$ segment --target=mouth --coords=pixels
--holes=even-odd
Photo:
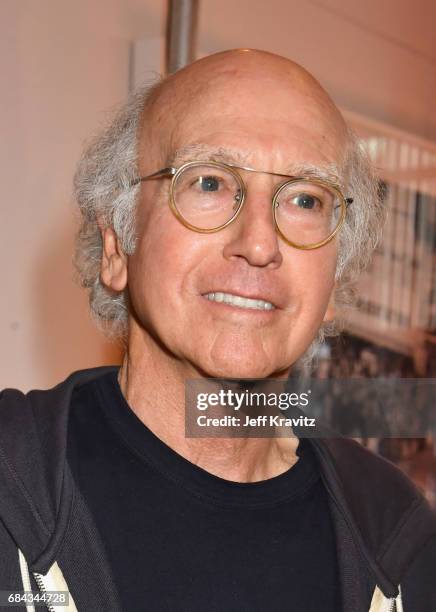
[[[270,302],[262,299],[248,298],[236,294],[221,292],[212,292],[210,293],[202,294],[205,298],[212,302],[223,303],[237,308],[254,310],[266,312],[267,311],[275,310],[276,306]]]

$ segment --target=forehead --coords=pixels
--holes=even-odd
[[[150,118],[150,125],[162,162],[180,162],[214,156],[217,160],[249,166],[256,164],[275,164],[275,169],[287,173],[293,172],[296,165],[304,163],[328,166],[334,164],[340,167],[345,147],[343,119],[321,89],[304,83],[286,82],[270,78],[257,79],[253,76],[225,79],[222,75],[200,85],[194,82],[191,90],[189,79],[165,92],[156,103]]]
[[[252,152],[243,151],[239,149],[220,146],[212,146],[201,143],[192,143],[175,150],[167,159],[166,166],[179,167],[187,162],[196,161],[210,161],[219,162],[253,170],[260,171],[265,169],[258,167],[254,168],[251,166]],[[280,169],[279,175],[286,176],[313,177],[326,180],[341,187],[341,169],[336,163],[324,164],[312,164],[295,160],[290,161],[287,166],[283,165]]]

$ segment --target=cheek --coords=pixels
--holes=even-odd
[[[328,244],[321,248],[310,251],[299,251],[294,254],[290,277],[295,285],[294,288],[299,294],[299,301],[303,311],[302,313],[317,318],[323,317],[329,301],[334,285],[337,253],[335,244]]]
[[[147,306],[152,306],[157,303],[164,308],[171,293],[175,293],[178,284],[183,273],[181,263],[178,259],[178,250],[171,240],[164,240],[164,235],[155,228],[154,232],[146,233],[138,242],[136,252],[129,258],[128,282],[132,303],[136,312],[147,310]]]
[[[161,319],[171,320],[178,319],[183,315],[181,299],[186,295],[186,282],[190,277],[190,273],[198,258],[197,252],[201,245],[195,233],[183,227],[168,207],[160,205],[138,227],[139,236],[135,253],[129,259],[128,282],[132,305],[136,313],[144,324],[147,320],[155,323]]]

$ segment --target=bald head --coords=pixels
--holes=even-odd
[[[326,113],[339,124],[343,124],[342,116],[327,93],[310,73],[298,64],[282,56],[263,51],[247,49],[235,49],[214,54],[196,61],[168,77],[163,84],[160,94],[163,96],[162,101],[168,101],[176,96],[178,101],[183,99],[187,101],[202,93],[222,87],[231,91],[241,80],[247,85],[250,81],[258,95],[264,87],[282,90],[288,89],[307,97],[307,99],[322,105]]]
[[[281,122],[284,129],[293,126],[298,132],[308,126],[315,127],[318,133],[317,146],[322,146],[326,151],[340,147],[343,151],[347,135],[347,129],[343,117],[327,93],[310,73],[291,60],[268,52],[248,49],[237,49],[218,53],[198,60],[165,79],[155,91],[145,111],[143,129],[148,132],[146,140],[150,144],[150,138],[163,149],[164,155],[168,155],[171,149],[178,145],[178,141],[192,134],[199,122],[211,124],[215,117],[227,117],[236,126],[262,124],[266,118],[277,126]],[[161,139],[165,130],[166,143]]]

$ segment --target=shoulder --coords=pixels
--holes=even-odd
[[[340,438],[323,439],[323,444],[327,451],[335,475],[345,495],[347,502],[358,521],[362,523],[369,520],[376,515],[379,529],[383,531],[412,515],[415,509],[422,505],[429,507],[422,492],[415,484],[399,467],[388,460],[367,449],[352,439]],[[436,522],[436,515],[430,511],[429,518]]]
[[[12,388],[8,388],[0,389],[0,406],[5,406],[10,402],[14,404],[19,403],[23,403],[26,399],[43,398],[49,399],[49,397],[67,393],[71,390],[77,388],[90,381],[105,375],[109,372],[118,370],[119,366],[115,365],[110,365],[78,370],[71,373],[63,380],[52,387],[47,389],[32,389],[25,393],[18,389]]]
[[[346,483],[350,494],[354,492],[358,495],[364,486],[366,493],[376,498],[381,497],[385,500],[392,494],[403,494],[407,504],[412,499],[421,497],[419,490],[397,465],[377,454],[367,449],[353,439],[341,438],[330,438],[323,441],[328,450],[336,470],[341,480]],[[396,499],[396,503],[401,502],[402,496]]]
[[[50,389],[33,389],[25,393],[17,389],[7,388],[0,390],[0,429],[6,435],[18,430],[24,422],[28,426],[30,421],[44,423],[43,428],[51,429],[50,422],[54,428],[56,423],[66,417],[69,411],[72,393],[83,385],[104,375],[111,371],[117,370],[119,366],[102,366],[100,367],[84,369],[73,372],[65,379]]]
[[[338,493],[359,531],[371,555],[397,585],[414,560],[418,558],[430,541],[436,543],[436,515],[420,489],[393,463],[368,450],[354,440],[342,438],[323,439],[320,446],[324,455],[324,469],[331,472],[326,476]],[[429,549],[429,554],[435,554],[434,543]]]

